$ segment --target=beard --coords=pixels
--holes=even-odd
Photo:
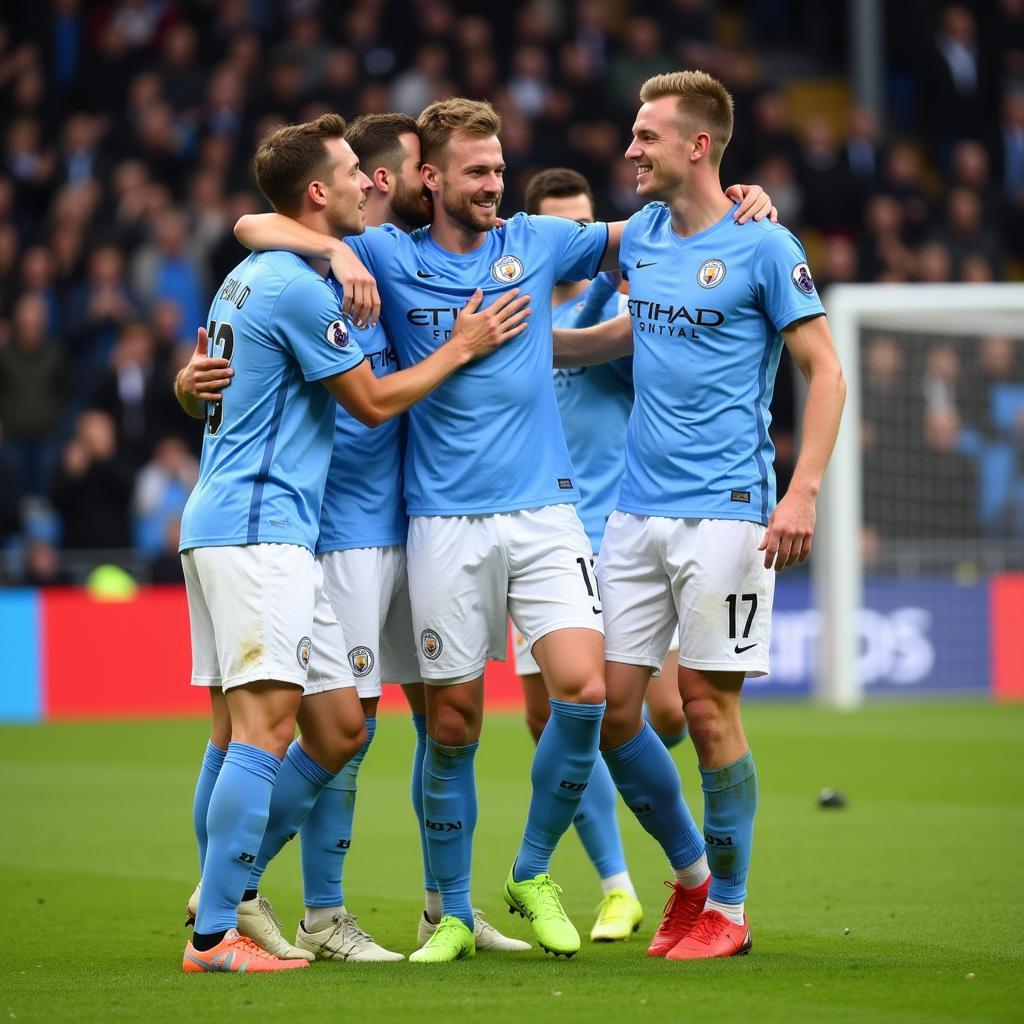
[[[466,229],[479,232],[485,232],[494,228],[502,194],[490,195],[483,193],[467,196],[451,192],[445,189],[441,194],[442,206],[449,217]],[[488,214],[476,208],[473,203],[481,201],[494,201],[493,214]]]
[[[409,188],[400,178],[396,180],[396,186],[391,203],[391,211],[411,229],[415,229],[428,225],[432,219],[432,211],[431,202],[425,188]]]

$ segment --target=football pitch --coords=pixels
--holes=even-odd
[[[1024,800],[1024,707],[969,703],[877,705],[847,716],[797,704],[751,705],[746,716],[762,785],[748,904],[754,943],[750,957],[694,964],[651,961],[643,955],[666,895],[661,852],[626,813],[621,818],[630,867],[647,915],[633,942],[598,947],[585,940],[601,893],[575,834],[567,835],[552,867],[567,908],[585,938],[582,951],[571,961],[530,953],[480,955],[474,960],[441,966],[315,963],[310,970],[275,976],[183,976],[184,903],[198,879],[190,821],[192,789],[206,734],[202,721],[51,725],[0,728],[2,781],[0,1021],[49,1023],[59,1021],[423,1022],[451,1020],[498,1022],[579,1021],[928,1022],[1024,1020]],[[407,793],[413,731],[406,715],[383,716],[362,772],[353,846],[346,863],[346,905],[384,946],[412,951],[422,895],[418,843]],[[474,901],[502,930],[529,939],[527,925],[505,913],[500,890],[517,845],[528,800],[530,742],[517,715],[489,717],[477,761],[480,807],[475,850]],[[292,843],[269,869],[264,888],[290,935],[302,910],[297,851]],[[699,816],[700,794],[692,745],[675,749],[688,797]],[[830,785],[849,799],[845,809],[820,809],[816,795]]]

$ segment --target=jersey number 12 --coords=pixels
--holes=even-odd
[[[233,330],[229,323],[223,322],[218,325],[215,321],[209,321],[208,336],[210,344],[209,350],[211,358],[225,358],[229,364],[232,358],[234,341]],[[223,396],[218,402],[207,401],[206,423],[209,434],[213,436],[217,434],[223,422]]]

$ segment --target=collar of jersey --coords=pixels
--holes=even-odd
[[[480,247],[468,253],[455,253],[439,245],[434,239],[428,228],[424,233],[424,242],[427,247],[443,257],[461,263],[468,263],[480,258],[482,253],[486,252],[490,244],[490,237],[497,228],[491,230]]]
[[[734,202],[720,220],[712,224],[696,234],[685,237],[679,236],[675,231],[671,221],[671,211],[666,205],[666,211],[669,219],[668,226],[670,235],[676,244],[683,247],[688,247],[703,240],[708,236],[722,227],[725,222],[732,219],[738,204]]]

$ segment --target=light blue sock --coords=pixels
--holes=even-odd
[[[758,797],[758,787],[756,769],[750,750],[744,756],[732,764],[716,770],[700,770],[705,800],[704,828],[707,858],[711,876],[709,898],[721,903],[734,904],[743,903],[746,895],[746,883],[752,847],[753,823]]]
[[[428,736],[423,768],[423,821],[426,827],[426,839],[430,866],[441,894],[443,913],[456,916],[470,928],[475,928],[470,897],[470,881],[473,833],[477,816],[477,801],[474,771],[474,761],[478,743],[461,746],[443,746]]]
[[[640,823],[661,845],[673,868],[688,867],[704,854],[704,842],[683,797],[679,775],[674,760],[646,721],[638,735],[620,747],[602,752],[612,777],[621,795]]]
[[[324,787],[330,782],[334,775],[311,757],[296,739],[289,746],[277,778],[269,808],[269,815],[262,844],[251,872],[247,888],[255,891],[267,866],[288,841],[296,835]]]
[[[598,753],[600,726],[606,704],[578,704],[549,699],[551,714],[536,747],[531,773],[532,796],[522,843],[512,871],[516,882],[548,872],[551,857],[559,841],[572,822],[584,792],[590,783]]]
[[[262,841],[276,778],[283,763],[276,756],[253,746],[232,741],[228,748],[224,762],[210,798],[207,821],[208,840],[195,930],[197,934],[214,934],[237,926],[237,905],[246,888],[249,875]]]
[[[376,718],[366,718],[367,737],[365,742],[347,764],[331,779],[320,793],[300,829],[301,862],[304,890],[304,906],[309,907],[336,907],[344,904],[343,879],[344,859],[351,845],[357,785],[357,775],[367,750],[375,734]]]
[[[205,750],[196,786],[193,805],[193,822],[198,847],[200,874],[201,879],[208,845],[207,820],[210,798],[227,753],[208,741]]]
[[[616,813],[617,792],[607,767],[602,758],[597,757],[590,782],[582,797],[573,822],[589,858],[602,879],[625,872],[627,868]]]
[[[423,808],[423,769],[427,748],[426,715],[413,714],[412,719],[417,739],[413,757],[413,763],[411,781],[411,796],[420,836],[425,890],[437,892],[438,886],[430,868]]]

